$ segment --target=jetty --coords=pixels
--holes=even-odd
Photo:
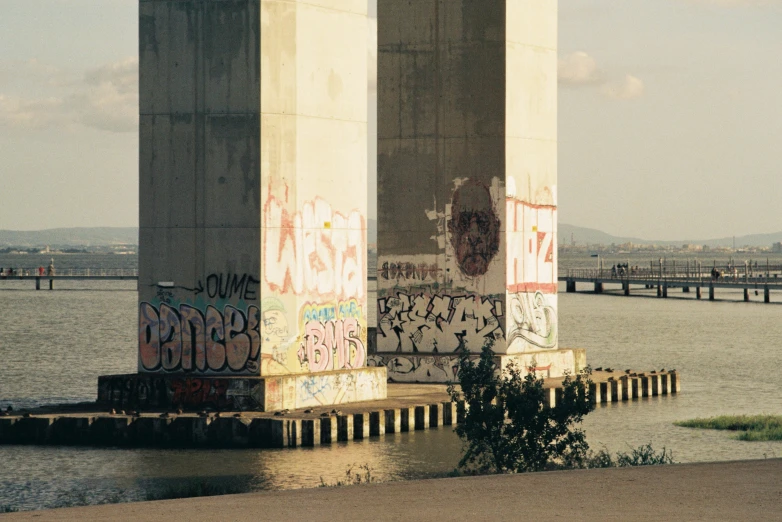
[[[163,410],[139,412],[99,403],[88,403],[43,407],[28,411],[3,411],[0,415],[0,444],[65,445],[148,447],[298,448],[333,444],[384,436],[388,434],[433,429],[463,422],[466,404],[452,402],[445,385],[389,383],[387,399],[272,412],[238,411],[219,411],[209,408],[202,411]],[[680,374],[674,370],[641,371],[602,369],[593,372],[588,396],[595,405],[637,400],[650,400],[656,397],[679,394],[681,387]],[[562,399],[561,379],[552,378],[544,380],[548,407],[555,407]]]
[[[762,289],[764,302],[769,304],[771,291],[782,290],[782,265],[759,265],[755,263],[728,264],[707,266],[700,264],[651,262],[649,266],[615,266],[610,269],[601,268],[591,269],[569,269],[557,279],[566,283],[566,293],[573,293],[577,291],[577,284],[587,284],[590,291],[597,294],[604,293],[606,284],[619,285],[624,295],[631,295],[631,288],[656,289],[656,297],[667,298],[670,289],[681,289],[682,293],[689,293],[694,289],[697,299],[702,299],[704,290],[708,291],[708,299],[714,301],[716,289],[743,290],[743,301],[750,302],[750,291],[755,291],[757,296]]]
[[[41,290],[42,281],[45,285],[48,281],[48,290],[54,290],[54,281],[89,281],[112,280],[121,280],[138,281],[138,269],[78,268],[72,269],[59,269],[53,274],[41,273],[35,269],[16,269],[12,275],[5,271],[0,277],[0,283],[11,281],[34,281],[36,290]]]

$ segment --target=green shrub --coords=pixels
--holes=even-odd
[[[20,510],[19,509],[15,507],[8,504],[3,504],[5,505],[0,505],[0,513],[12,513],[17,512]]]
[[[501,375],[495,364],[491,343],[486,343],[478,361],[471,360],[466,350],[460,357],[458,374],[460,387],[450,384],[448,390],[453,402],[464,401],[467,408],[464,421],[454,429],[465,444],[464,454],[459,463],[460,469],[480,473],[498,473],[539,471],[556,464],[574,467],[580,466],[587,454],[588,446],[583,431],[574,427],[593,409],[588,396],[591,369],[587,368],[574,377],[566,375],[562,383],[563,388],[562,399],[553,409],[547,406],[547,391],[543,387],[543,380],[530,371],[524,377],[518,368],[510,364]]]
[[[658,453],[653,448],[650,442],[637,448],[631,449],[631,453],[617,453],[617,465],[621,467],[672,464],[673,462],[672,451],[666,451],[665,447]]]

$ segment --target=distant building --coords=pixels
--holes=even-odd
[[[772,253],[782,253],[782,242],[776,242],[772,244]]]

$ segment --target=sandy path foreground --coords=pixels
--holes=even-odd
[[[635,468],[584,470],[514,475],[411,481],[348,487],[324,488],[74,508],[0,515],[1,521],[30,520],[132,520],[138,522],[150,520],[343,520],[509,520],[544,519],[595,520],[616,519],[647,520],[782,520],[782,458],[758,461],[688,464]]]

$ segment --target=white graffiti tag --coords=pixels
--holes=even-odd
[[[489,337],[496,341],[504,339],[502,322],[502,300],[472,295],[459,297],[443,295],[430,296],[423,294],[409,295],[401,292],[395,297],[378,299],[379,315],[378,348],[379,352],[412,352],[447,353],[463,347],[471,351],[480,351]]]

